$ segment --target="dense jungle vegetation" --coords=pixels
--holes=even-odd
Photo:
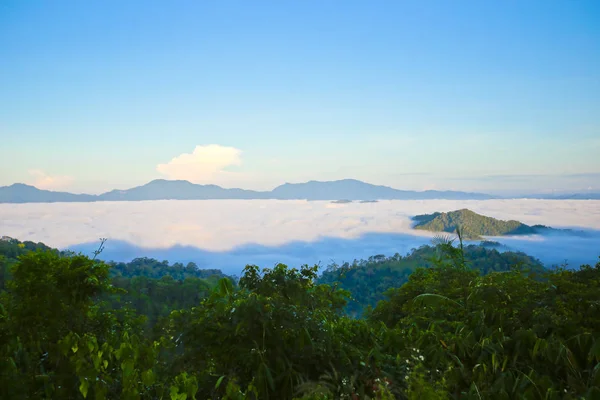
[[[464,246],[441,237],[432,244],[413,251],[409,256],[380,257],[341,266],[332,266],[319,278],[317,266],[297,269],[281,265],[261,270],[249,264],[238,282],[217,272],[141,258],[129,264],[104,263],[93,257],[57,251],[37,243],[0,240],[1,293],[0,298],[0,398],[7,399],[370,399],[600,399],[600,264],[585,265],[576,270],[541,268],[538,261],[519,253],[502,254],[485,246]],[[360,318],[349,317],[348,299],[376,306],[365,309]]]
[[[436,246],[430,246],[424,245],[403,256],[397,253],[391,257],[380,255],[373,256],[366,260],[355,260],[351,263],[329,265],[317,279],[318,283],[334,285],[337,283],[339,288],[348,290],[351,295],[344,310],[349,316],[360,317],[366,308],[373,307],[380,301],[385,299],[388,290],[400,287],[407,282],[410,275],[418,268],[431,268],[443,261]],[[516,267],[540,272],[544,270],[543,264],[538,260],[521,252],[506,251],[502,252],[498,251],[495,246],[489,247],[489,242],[482,242],[478,245],[468,245],[463,248],[466,266],[485,274],[495,271],[508,271],[512,268]]]

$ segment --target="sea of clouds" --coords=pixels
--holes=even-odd
[[[46,243],[51,246],[90,254],[98,245],[100,237],[109,238],[101,258],[108,260],[125,261],[144,256],[175,262],[194,262],[203,268],[219,268],[228,273],[239,274],[246,264],[255,264],[268,268],[280,261],[292,266],[319,263],[326,265],[334,261],[339,263],[376,255],[406,254],[410,249],[430,242],[434,234],[412,229],[411,217],[418,214],[467,208],[481,214],[505,220],[514,219],[529,224],[543,224],[558,228],[585,229],[587,236],[554,235],[493,238],[515,250],[521,250],[538,258],[549,266],[566,262],[572,266],[589,263],[594,265],[600,255],[600,201],[552,200],[519,200],[458,201],[440,200],[406,201],[381,201],[374,203],[337,204],[321,201],[241,200],[169,201],[26,204],[0,204],[0,234],[20,239]]]

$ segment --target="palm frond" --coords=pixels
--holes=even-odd
[[[445,296],[437,294],[431,293],[426,293],[417,296],[412,299],[413,304],[423,306],[436,306],[442,303],[450,303],[458,306],[464,309],[463,305]]]
[[[438,234],[433,237],[433,238],[431,242],[433,246],[437,247],[440,246],[452,246],[454,242],[455,239],[450,236],[452,235],[444,234]]]

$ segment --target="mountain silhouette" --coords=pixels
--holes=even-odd
[[[316,200],[415,200],[436,199],[459,200],[481,200],[497,198],[488,194],[453,191],[421,191],[399,190],[387,186],[375,185],[353,179],[346,179],[334,181],[311,181],[303,183],[285,183],[270,191],[258,191],[235,188],[228,189],[215,185],[201,185],[182,180],[171,180],[157,179],[143,185],[124,190],[113,190],[99,195],[79,194],[42,190],[29,185],[21,184],[0,187],[0,203],[78,202],[105,201],[179,200],[238,199],[272,199],[289,200],[293,199]]]
[[[283,199],[333,200],[390,200],[394,199],[407,200],[438,199],[468,199],[472,200],[487,199],[494,197],[486,194],[449,191],[409,191],[396,189],[386,186],[374,185],[353,179],[345,179],[334,181],[312,181],[294,184],[288,183],[277,187],[271,191],[272,198]]]
[[[226,189],[216,185],[204,185],[194,184],[188,181],[182,180],[171,180],[156,179],[144,185],[125,190],[115,190],[99,195],[96,201],[130,201],[153,200],[194,200],[217,199],[263,199],[268,198],[265,192],[261,192],[241,189]]]
[[[46,190],[42,190],[32,186],[20,183],[16,183],[9,186],[0,187],[0,203],[19,203],[42,202],[46,203],[57,202],[83,202],[96,201],[97,196],[84,194],[75,194],[64,192],[58,192]]]
[[[286,183],[277,187],[270,191],[259,191],[236,188],[225,188],[215,185],[196,184],[183,180],[173,180],[157,179],[143,185],[124,190],[113,190],[99,195],[79,194],[42,190],[30,185],[18,183],[8,186],[0,187],[0,203],[90,202],[95,201],[133,201],[156,200],[197,200],[220,199],[268,199],[291,200],[338,200],[361,201],[390,200],[426,200],[430,199],[451,200],[484,200],[502,197],[479,193],[456,191],[439,191],[433,190],[421,191],[401,190],[386,186],[371,184],[354,179],[345,179],[333,181],[310,181],[302,183]],[[524,196],[515,196],[510,198],[528,198],[568,200],[600,199],[600,193],[575,193],[575,194]]]

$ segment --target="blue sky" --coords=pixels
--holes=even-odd
[[[495,192],[600,191],[600,1],[587,1],[251,1],[38,1],[4,0],[0,8],[0,185],[24,182],[51,189],[93,193],[142,184],[154,178],[183,179],[232,187],[268,189],[285,182],[355,178],[405,189],[450,189]]]

